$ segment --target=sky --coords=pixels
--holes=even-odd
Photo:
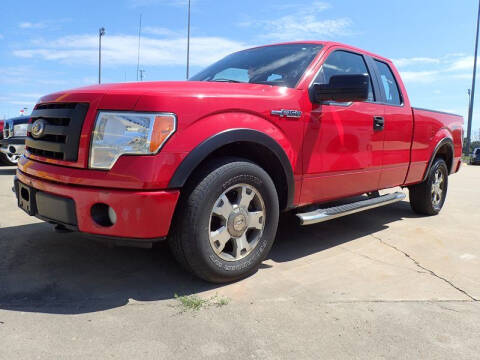
[[[312,1],[244,0],[240,1],[192,0],[191,75],[231,52],[252,46],[291,40],[331,40],[346,43],[392,59],[402,75],[411,101],[414,106],[458,113],[466,117],[468,105],[467,91],[471,86],[477,8],[478,0],[406,0],[398,1],[370,0]],[[0,118],[17,116],[22,108],[27,107],[29,113],[40,96],[49,93],[93,84],[98,81],[98,29],[103,26],[107,30],[102,42],[102,82],[136,81],[139,18],[142,14],[142,32],[140,52],[140,67],[145,70],[144,79],[148,81],[185,80],[187,9],[187,0],[105,0],[59,1],[1,0],[0,5]],[[480,88],[478,88],[474,113],[474,133],[478,137],[480,129]]]

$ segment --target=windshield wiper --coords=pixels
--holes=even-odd
[[[215,79],[207,80],[210,82],[222,82],[239,83],[243,83],[245,82],[229,79],[222,78],[219,78]]]

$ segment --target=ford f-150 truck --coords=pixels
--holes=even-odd
[[[404,192],[394,192],[379,196],[379,190],[401,186],[409,189],[411,207],[417,213],[431,215],[439,213],[445,201],[449,175],[460,170],[463,117],[444,113],[412,108],[400,76],[390,60],[359,49],[333,42],[294,42],[259,47],[238,52],[226,57],[185,82],[157,82],[99,85],[51,94],[40,99],[32,114],[26,142],[27,152],[20,160],[15,182],[18,205],[29,214],[49,222],[64,230],[74,230],[110,238],[150,242],[167,238],[174,256],[187,269],[207,281],[222,282],[236,280],[254,272],[273,246],[281,211],[293,210],[303,226],[403,200]],[[341,205],[329,205],[333,200],[344,200]],[[368,194],[352,202],[344,199]]]

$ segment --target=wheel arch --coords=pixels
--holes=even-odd
[[[242,157],[255,163],[264,169],[270,176],[275,184],[279,198],[280,206],[282,210],[288,209],[293,206],[295,187],[293,170],[289,159],[284,150],[278,142],[271,137],[257,130],[249,129],[230,129],[212,136],[201,143],[190,152],[177,168],[168,185],[169,188],[182,188],[197,171],[212,158],[223,156],[231,156]]]
[[[446,162],[449,174],[453,174],[454,156],[455,152],[454,148],[454,144],[452,139],[448,137],[445,137],[437,143],[437,144],[428,163],[423,179],[424,182],[427,178],[431,168],[436,158],[443,158]]]

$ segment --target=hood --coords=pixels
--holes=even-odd
[[[91,136],[99,111],[130,111],[160,113],[172,113],[176,115],[176,133],[169,142],[170,146],[177,138],[180,143],[178,151],[183,152],[195,139],[195,135],[204,130],[212,132],[219,131],[232,126],[244,128],[258,128],[258,121],[278,121],[279,117],[272,118],[272,111],[286,109],[301,109],[299,103],[304,97],[304,91],[268,85],[233,83],[201,82],[143,82],[139,83],[107,84],[85,87],[52,94],[42,97],[40,110],[54,108],[61,108],[64,103],[72,103],[83,104],[75,107],[88,112],[75,117],[76,123],[82,132],[78,155],[78,161],[74,163],[68,162],[63,165],[84,168],[87,164]],[[192,135],[183,137],[184,131],[192,131]],[[212,125],[205,126],[207,122]]]
[[[294,97],[299,92],[294,89],[269,85],[240,83],[208,82],[180,81],[176,82],[150,82],[106,84],[85,87],[51,94],[41,98],[39,102],[89,102],[94,109],[113,110],[160,111],[186,115],[191,119],[204,117],[211,113],[240,110],[258,113],[267,114],[280,102],[285,106],[289,103],[288,99]]]
[[[93,95],[128,95],[138,97],[144,95],[163,95],[167,94],[174,97],[223,96],[246,96],[244,97],[276,95],[280,93],[285,93],[286,88],[259,84],[237,83],[211,82],[179,81],[171,81],[169,82],[147,82],[125,83],[105,84],[83,87],[50,94],[41,98],[39,102],[56,102],[65,101],[72,95],[86,94]]]

